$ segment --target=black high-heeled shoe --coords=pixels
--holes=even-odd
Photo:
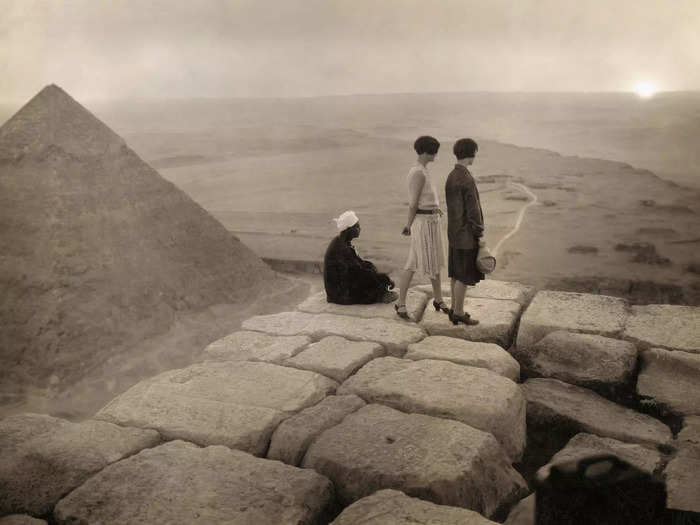
[[[441,311],[444,313],[449,313],[450,310],[444,301],[436,302],[438,301],[433,300],[432,304],[435,309],[435,311]]]
[[[394,307],[396,312],[399,317],[405,320],[410,320],[410,318],[407,311],[406,312],[406,307],[405,303],[404,305],[395,304]]]
[[[460,323],[471,326],[478,325],[479,321],[475,319],[472,319],[468,313],[461,314],[455,314],[453,310],[450,309],[450,312],[448,313],[450,321],[455,325],[457,325]]]

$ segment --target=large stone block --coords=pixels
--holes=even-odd
[[[443,336],[430,336],[419,342],[409,345],[405,358],[412,360],[419,360],[428,359],[449,361],[458,364],[488,369],[514,381],[518,381],[520,376],[520,365],[511,355],[500,346],[492,343],[475,342]]]
[[[522,389],[527,401],[527,422],[529,430],[541,429],[546,433],[555,431],[573,434],[584,432],[628,442],[653,445],[668,444],[671,439],[670,429],[658,420],[612,402],[587,389],[562,382],[555,379],[530,379],[523,384]]]
[[[515,282],[509,282],[490,279],[480,281],[476,286],[468,286],[466,294],[467,298],[482,298],[517,301],[520,305],[525,305],[532,297],[534,293],[534,287]],[[431,298],[433,297],[432,285],[420,285],[413,288],[426,294]],[[447,297],[451,297],[451,291],[449,283],[444,283],[442,287],[443,296]]]
[[[521,457],[525,444],[526,435],[525,420],[525,402],[518,385],[512,381],[487,369],[459,365],[445,361],[429,360],[411,361],[387,357],[371,361],[339,387],[338,393],[358,395],[368,402],[384,404],[409,413],[419,413],[454,419],[476,428],[493,434],[514,461]]]
[[[156,431],[125,428],[106,422],[90,420],[79,423],[74,423],[46,415],[34,414],[20,414],[7,417],[0,421],[0,514],[24,513],[39,516],[47,514],[64,495],[79,486],[91,476],[113,462],[159,443],[161,438]]]
[[[533,493],[520,501],[511,510],[504,524],[505,525],[536,525],[535,518],[536,520],[535,511],[536,495]]]
[[[10,515],[0,518],[0,525],[45,525],[48,523],[46,521],[39,519],[27,515],[13,514],[15,515]]]
[[[646,305],[644,306],[632,306],[631,314],[627,320],[624,332],[624,337],[637,343],[644,347],[658,347],[673,350],[679,350],[694,353],[700,353],[700,307],[669,305]]]
[[[316,314],[322,313],[370,318],[384,318],[392,320],[398,319],[393,303],[381,303],[367,304],[345,305],[336,304],[327,302],[325,292],[320,292],[309,297],[296,308],[300,311]],[[413,289],[409,289],[406,300],[406,304],[407,310],[412,319],[419,320],[422,316],[428,300],[426,294]]]
[[[333,489],[329,480],[314,472],[255,457],[243,452],[220,446],[200,448],[190,443],[175,441],[143,452],[108,467],[59,502],[53,514],[58,524],[81,523],[88,525],[102,523],[219,523],[287,525],[322,523],[333,498]]]
[[[643,396],[650,397],[666,406],[673,412],[684,415],[700,415],[700,355],[681,351],[671,351],[654,348],[641,353],[642,366],[637,382],[637,393]]]
[[[438,505],[420,499],[407,496],[402,492],[385,488],[357,501],[348,507],[333,521],[331,525],[405,525],[409,524],[472,525],[495,525],[496,522],[491,521],[471,510],[443,505]]]
[[[684,425],[676,440],[677,451],[675,456],[670,460],[664,472],[667,491],[667,506],[673,509],[691,512],[700,513],[700,477],[698,473],[700,469],[700,416],[690,416],[684,421]]]
[[[565,382],[595,389],[599,388],[610,389],[619,388],[630,381],[635,369],[637,358],[637,349],[632,343],[597,335],[576,333],[564,331],[556,331],[548,334],[532,346],[514,349],[515,356],[529,374],[559,379]]]
[[[509,460],[492,435],[455,421],[416,414],[408,414],[380,405],[369,405],[346,417],[339,425],[325,431],[310,447],[303,461],[304,467],[315,469],[332,480],[343,505],[347,505],[378,490],[387,488],[400,490],[409,495],[439,504],[468,508],[487,516],[491,516],[518,500],[527,489],[523,478],[511,467]]]
[[[611,438],[603,438],[592,434],[580,433],[573,437],[564,448],[555,454],[548,463],[538,470],[537,477],[543,480],[547,478],[552,466],[570,461],[579,460],[592,455],[607,454],[612,454],[645,472],[652,474],[662,466],[662,455],[657,451],[641,445],[622,442]]]
[[[465,301],[465,311],[470,313],[473,318],[479,320],[479,324],[474,326],[467,326],[463,324],[453,325],[446,314],[427,308],[420,325],[431,335],[441,335],[478,342],[484,342],[497,344],[504,348],[509,348],[513,340],[516,322],[520,313],[521,305],[515,301],[477,298],[470,298]]]
[[[301,312],[284,312],[278,314],[257,316],[244,321],[242,327],[247,330],[259,331],[275,335],[307,335],[317,340],[327,336],[335,335],[356,341],[369,341],[381,343],[386,349],[388,354],[400,357],[404,354],[407,346],[424,338],[426,334],[424,330],[412,323],[379,318],[368,319],[350,316],[327,314],[312,314]]]
[[[279,364],[286,359],[293,357],[312,342],[308,336],[276,336],[250,331],[237,331],[208,345],[204,351],[205,358],[215,360],[248,361],[258,361],[275,363]]]
[[[293,358],[285,360],[283,365],[318,372],[341,383],[370,360],[385,355],[385,350],[380,344],[372,342],[354,342],[338,336],[329,336],[316,343],[312,344]]]
[[[273,433],[267,455],[268,459],[279,460],[288,464],[296,466],[300,464],[309,445],[323,431],[340,423],[346,416],[364,406],[365,402],[356,395],[341,395],[339,396],[329,396],[319,403],[300,412],[282,422]]]
[[[621,334],[627,314],[628,305],[626,301],[617,297],[569,292],[549,291],[540,291],[536,295],[522,316],[517,337],[517,345],[520,350],[525,350],[536,343],[548,334],[560,330],[601,335],[609,337],[614,337]]]
[[[137,384],[101,409],[95,417],[125,426],[157,429],[166,439],[183,439],[203,446],[220,444],[259,455],[266,453],[271,434],[280,422],[300,410],[317,403],[337,387],[337,382],[316,373],[266,363],[225,361],[199,363],[184,369],[169,371]]]

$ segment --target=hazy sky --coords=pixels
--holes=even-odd
[[[78,98],[292,96],[356,93],[443,91],[628,91],[646,80],[661,90],[700,90],[700,0],[191,0],[0,0],[0,100],[25,100],[48,83],[56,83]]]

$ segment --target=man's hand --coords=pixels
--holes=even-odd
[[[409,226],[405,226],[402,231],[402,235],[406,236],[410,236],[411,232],[410,233],[410,228]]]

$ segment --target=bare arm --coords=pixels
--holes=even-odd
[[[411,177],[409,183],[409,194],[410,198],[407,223],[402,233],[405,235],[410,235],[410,229],[415,218],[416,213],[418,209],[418,204],[419,198],[425,183],[425,175],[421,172],[416,172]]]

